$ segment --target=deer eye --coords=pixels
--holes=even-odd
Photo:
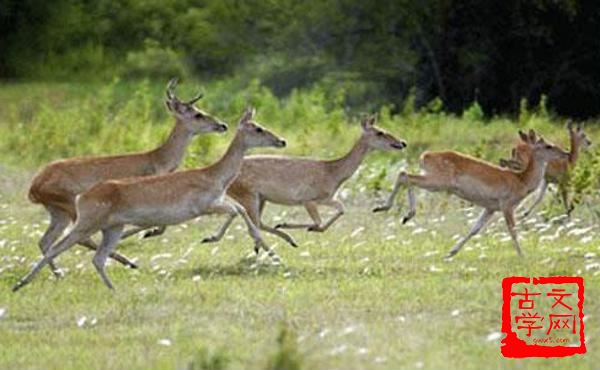
[[[383,132],[377,132],[376,136],[381,137],[384,135]]]
[[[259,127],[258,127],[254,130],[258,133],[260,133],[264,132],[263,128]]]
[[[197,113],[194,114],[194,118],[199,119],[203,117],[202,113],[197,112]]]

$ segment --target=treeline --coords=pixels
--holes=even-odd
[[[419,107],[439,97],[446,110],[460,112],[476,100],[487,115],[517,112],[524,104],[537,105],[542,98],[558,114],[582,118],[597,116],[600,111],[600,6],[595,0],[447,0],[398,1],[320,0],[173,0],[155,1],[133,0],[2,0],[0,6],[0,78],[55,79],[109,78],[113,76],[163,78],[176,74],[190,73],[201,78],[258,78],[278,96],[285,96],[294,89],[318,84],[343,88],[348,106],[393,104],[398,110],[409,95]]]

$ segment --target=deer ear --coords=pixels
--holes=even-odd
[[[361,126],[363,130],[366,130],[370,128],[374,125],[375,117],[376,116],[366,116],[361,122]]]
[[[574,127],[572,120],[569,119],[567,122],[567,125],[566,125],[569,132],[572,132]]]
[[[528,136],[523,131],[519,130],[518,132],[519,136],[522,141],[527,142],[529,141]]]
[[[583,132],[584,127],[584,123],[579,123],[577,126],[577,131],[581,132],[582,130]]]
[[[376,112],[375,114],[371,115],[370,120],[369,119],[370,126],[374,126],[377,121],[378,116],[377,116]]]
[[[168,110],[171,111],[172,111],[172,108],[169,100],[165,100],[165,104]]]
[[[531,143],[535,143],[536,139],[536,134],[534,130],[532,129],[530,129],[529,132],[529,142]]]
[[[240,124],[244,124],[252,120],[256,112],[254,108],[249,106],[249,107],[246,108],[240,120]]]

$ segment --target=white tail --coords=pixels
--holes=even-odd
[[[374,126],[375,117],[370,117],[362,122],[362,135],[348,154],[336,160],[320,160],[283,156],[268,156],[264,155],[247,157],[244,161],[240,175],[228,190],[228,195],[244,206],[253,222],[261,229],[282,238],[293,246],[298,246],[291,236],[278,229],[283,228],[306,228],[310,231],[323,232],[344,214],[344,204],[336,198],[337,190],[358,168],[367,153],[373,149],[388,150],[400,150],[406,147],[406,142],[398,139]],[[280,224],[273,228],[261,222],[261,215],[266,202],[287,205],[303,205],[312,219],[313,223],[307,224]],[[333,207],[337,212],[332,218],[323,223],[317,209],[318,205]],[[215,236],[204,239],[204,242],[215,242],[223,237],[232,220],[228,219]]]
[[[105,180],[167,173],[173,171],[178,167],[193,136],[201,133],[226,131],[228,126],[192,105],[202,96],[199,95],[187,102],[183,102],[176,97],[173,91],[177,81],[173,79],[169,83],[166,90],[166,105],[175,118],[175,124],[167,140],[160,147],[147,152],[117,156],[74,158],[52,162],[41,170],[33,179],[29,191],[29,198],[32,202],[42,204],[50,214],[50,225],[38,244],[43,254],[59,238],[67,227],[75,218],[75,199],[77,195],[89,190],[92,186]],[[115,254],[110,256],[125,264],[135,268],[135,264],[123,256]],[[91,239],[81,240],[81,244],[91,249],[96,249],[96,245]],[[56,266],[51,262],[50,267],[58,274]]]
[[[569,133],[570,145],[569,157],[561,159],[549,161],[547,165],[544,177],[534,203],[524,212],[524,216],[530,215],[536,206],[542,201],[548,186],[551,183],[557,184],[559,193],[563,203],[567,217],[569,217],[575,206],[569,201],[568,192],[568,186],[570,179],[572,169],[576,166],[580,150],[588,148],[591,144],[590,140],[587,136],[583,129],[583,125],[580,124],[575,127],[570,120],[567,124],[567,129]],[[531,150],[526,143],[521,143],[514,148],[510,159],[500,159],[500,166],[507,167],[517,170],[521,170],[526,167],[531,158]]]
[[[245,219],[250,234],[255,241],[255,251],[261,247],[268,251],[270,255],[274,255],[263,242],[259,232],[241,206],[234,201],[225,198],[225,192],[240,171],[244,154],[248,148],[264,146],[284,147],[286,142],[253,121],[254,110],[247,110],[241,119],[235,136],[224,156],[216,163],[206,168],[184,171],[166,175],[108,181],[98,184],[77,198],[77,220],[72,230],[61,240],[52,246],[46,255],[32,270],[29,274],[14,287],[15,291],[29,282],[44,265],[79,241],[99,231],[103,234],[102,242],[93,259],[93,263],[104,282],[111,289],[112,285],[105,272],[105,263],[108,256],[115,248],[126,224],[141,226],[172,225],[206,214],[240,214]]]
[[[388,198],[385,206],[374,209],[375,212],[388,210],[392,205],[395,197],[401,186],[408,185],[408,200],[410,208],[408,215],[402,220],[404,224],[416,214],[416,208],[413,185],[429,191],[445,191],[485,208],[476,223],[468,234],[457,242],[446,257],[451,257],[456,254],[467,241],[481,230],[497,210],[502,212],[517,253],[522,254],[515,229],[514,210],[523,199],[538,186],[543,177],[546,161],[568,158],[568,153],[554,145],[545,142],[543,138],[536,139],[536,133],[531,130],[529,134],[519,133],[524,142],[530,147],[532,154],[531,160],[526,168],[522,171],[507,169],[453,151],[437,152],[425,152],[421,157],[421,166],[425,175],[410,175],[403,171],[399,175],[395,184],[394,189]]]

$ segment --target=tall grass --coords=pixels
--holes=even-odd
[[[54,159],[85,155],[100,155],[148,150],[160,144],[172,127],[172,120],[164,106],[164,83],[156,81],[124,81],[116,79],[111,83],[61,84],[27,83],[6,85],[0,88],[0,99],[4,108],[0,111],[0,161],[32,170]],[[517,137],[517,129],[535,128],[551,140],[568,147],[567,134],[562,121],[549,113],[544,101],[537,107],[530,107],[524,101],[519,116],[512,119],[505,117],[485,118],[477,101],[460,115],[445,114],[441,101],[435,100],[422,109],[416,110],[410,97],[397,114],[392,114],[392,106],[382,106],[379,111],[379,124],[409,142],[408,149],[403,153],[375,153],[368,160],[378,165],[369,167],[361,176],[367,176],[367,186],[378,189],[399,166],[417,167],[419,154],[426,150],[452,149],[493,161],[508,154]],[[279,99],[258,81],[242,82],[236,78],[202,85],[194,81],[183,81],[176,93],[183,98],[191,96],[199,87],[205,91],[205,97],[198,105],[234,126],[245,106],[252,105],[258,109],[258,120],[289,140],[288,154],[332,157],[347,152],[360,133],[358,121],[364,112],[350,110],[345,103],[349,94],[342,86],[335,90],[328,86],[317,86],[308,90],[295,90],[286,99]],[[227,138],[217,135],[204,135],[195,139],[188,152],[184,165],[187,169],[212,162],[222,153],[230,138],[231,132]],[[582,165],[576,169],[573,187],[581,195],[593,188],[600,172],[600,151],[594,150],[582,157]],[[588,128],[593,139],[598,131],[592,124]]]

